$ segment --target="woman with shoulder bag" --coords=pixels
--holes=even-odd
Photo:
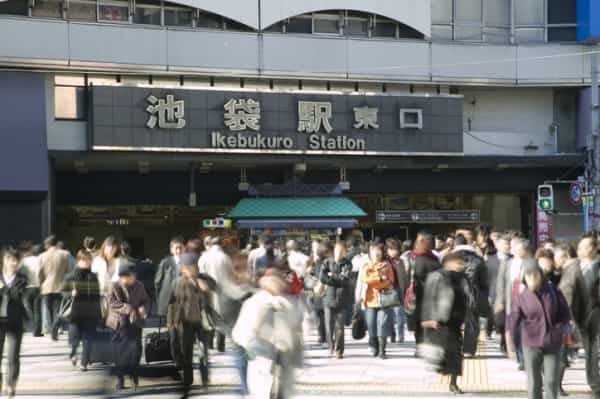
[[[70,294],[72,299],[71,309],[69,317],[69,337],[71,345],[70,359],[74,367],[77,365],[77,351],[81,341],[83,345],[80,367],[81,371],[87,371],[91,347],[96,330],[102,318],[100,304],[100,288],[97,275],[91,271],[92,256],[90,252],[86,250],[79,250],[76,257],[77,266],[75,270],[66,277],[64,285],[64,290]]]
[[[150,301],[143,284],[136,279],[135,264],[127,262],[121,265],[119,272],[119,280],[111,285],[108,298],[108,316],[105,324],[113,331],[111,339],[115,356],[115,366],[114,371],[118,379],[116,390],[124,390],[124,375],[129,374],[135,389],[139,383],[137,370],[141,356],[141,338],[143,325],[150,308]]]
[[[393,326],[393,311],[391,306],[385,306],[382,302],[382,297],[384,293],[391,292],[390,288],[393,288],[394,272],[389,263],[385,261],[384,254],[384,243],[374,242],[369,246],[370,262],[366,268],[362,271],[362,280],[366,286],[366,291],[363,304],[366,309],[365,316],[367,322],[371,348],[373,356],[378,356],[382,359],[386,359],[386,350],[387,338],[391,335]]]

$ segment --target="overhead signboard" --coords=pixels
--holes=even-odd
[[[90,89],[90,126],[93,150],[201,152],[220,153],[324,154],[332,155],[461,155],[463,150],[462,116],[463,100],[461,96],[360,95],[188,90],[95,86]]]
[[[412,211],[410,210],[404,211],[384,210],[376,211],[376,223],[417,223],[426,224],[455,223],[459,224],[476,223],[480,222],[480,210],[451,210],[447,211],[441,210]]]

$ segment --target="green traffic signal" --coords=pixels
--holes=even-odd
[[[551,200],[549,199],[541,199],[539,202],[539,206],[541,210],[548,211],[552,210],[553,209],[553,205]]]

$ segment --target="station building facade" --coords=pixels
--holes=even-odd
[[[105,0],[10,0],[0,3],[0,37],[16,40],[0,40],[0,138],[0,213],[5,227],[0,234],[0,242],[37,241],[50,232],[57,232],[74,248],[84,234],[104,235],[117,231],[146,254],[162,253],[168,237],[175,234],[200,235],[205,221],[226,216],[240,199],[277,193],[291,197],[322,188],[349,198],[366,212],[355,225],[368,239],[374,235],[408,237],[424,226],[441,233],[480,222],[536,235],[536,185],[554,181],[559,208],[552,221],[555,238],[574,238],[581,229],[581,210],[567,203],[567,183],[582,174],[585,129],[589,116],[590,56],[597,47],[576,42],[576,0],[384,0],[374,1],[210,0],[136,1]],[[225,234],[237,237],[235,228]]]

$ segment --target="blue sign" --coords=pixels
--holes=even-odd
[[[582,202],[583,190],[580,184],[578,183],[572,183],[569,189],[569,200],[572,205],[577,206],[583,205],[582,204]]]
[[[600,1],[596,0],[577,0],[577,42],[594,43],[600,43]]]

